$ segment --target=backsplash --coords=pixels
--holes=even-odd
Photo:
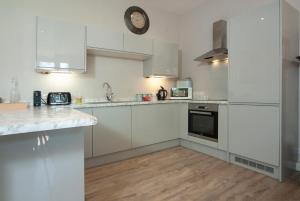
[[[41,74],[32,72],[36,78],[34,82],[29,81],[17,75],[14,77],[17,77],[19,82],[21,94],[21,101],[32,102],[32,91],[37,90],[41,90],[44,96],[49,92],[58,91],[69,91],[75,96],[82,96],[87,99],[101,99],[105,97],[105,91],[102,86],[103,82],[108,82],[112,87],[115,99],[133,99],[137,93],[150,93],[155,94],[160,87],[163,86],[167,89],[171,88],[175,83],[175,79],[159,78],[143,78],[143,63],[139,61],[128,60],[105,57],[89,56],[87,58],[87,72],[82,74],[63,73]],[[6,87],[4,91],[2,88],[1,98],[2,97],[7,101],[9,97],[9,93],[10,87]]]

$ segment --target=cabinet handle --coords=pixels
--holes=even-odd
[[[212,113],[210,112],[194,111],[191,111],[188,113],[193,114],[197,114],[204,115],[208,115],[212,116]]]

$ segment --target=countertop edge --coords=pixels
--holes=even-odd
[[[106,107],[125,106],[131,106],[146,105],[161,104],[165,104],[184,103],[195,103],[212,104],[227,105],[229,104],[228,101],[211,101],[193,100],[167,100],[163,101],[148,101],[138,102],[134,101],[116,102],[117,103],[112,102],[93,104],[86,103],[79,105],[72,105],[68,106],[74,109],[95,108],[100,107]]]

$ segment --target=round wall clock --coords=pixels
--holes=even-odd
[[[132,32],[136,34],[143,34],[147,32],[149,28],[150,24],[149,18],[146,12],[141,8],[136,6],[132,6],[127,9],[125,13],[124,18],[127,28]]]

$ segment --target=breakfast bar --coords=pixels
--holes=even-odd
[[[0,111],[0,201],[42,201],[84,201],[84,162],[83,127],[95,125],[98,121],[95,117],[82,113],[71,108],[64,107],[60,108],[56,107],[52,108],[47,106],[39,108],[31,108],[20,110]]]

